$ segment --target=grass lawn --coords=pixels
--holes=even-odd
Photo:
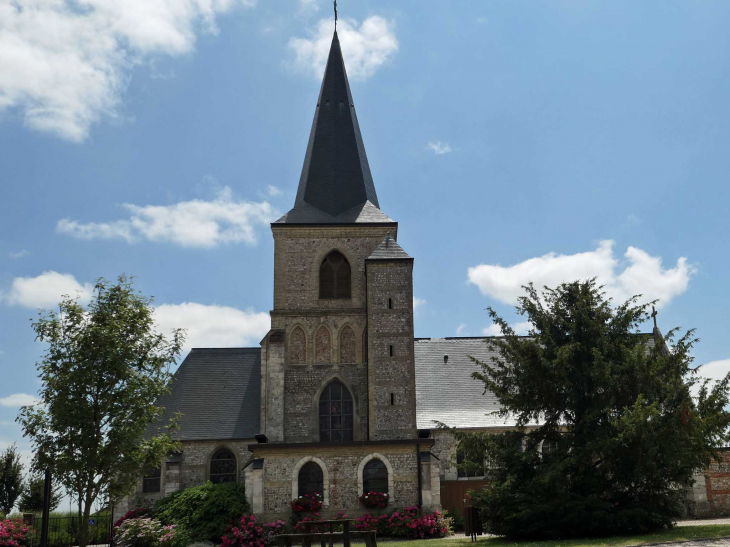
[[[718,524],[716,525],[684,526],[660,532],[634,536],[618,536],[602,538],[538,541],[508,541],[501,538],[480,538],[477,542],[471,543],[470,538],[459,534],[442,539],[416,540],[405,543],[401,541],[378,541],[378,547],[433,547],[465,547],[469,545],[477,547],[502,547],[506,546],[517,547],[613,547],[634,546],[648,544],[717,538],[730,536],[730,524]]]

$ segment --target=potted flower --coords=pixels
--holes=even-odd
[[[300,496],[292,501],[291,504],[292,510],[296,513],[319,511],[322,507],[322,496],[318,492],[313,494],[307,494]]]
[[[359,497],[360,504],[366,507],[373,508],[385,508],[388,504],[389,497],[388,493],[384,493],[380,492],[371,491],[369,492],[364,492],[362,496]]]

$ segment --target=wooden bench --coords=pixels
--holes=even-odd
[[[277,547],[292,547],[293,542],[297,542],[301,541],[302,547],[311,547],[313,541],[319,541],[321,547],[332,547],[335,541],[342,541],[344,547],[350,547],[352,539],[364,539],[366,547],[377,547],[376,538],[376,533],[373,531],[350,531],[350,526],[353,520],[338,519],[340,520],[307,521],[303,523],[304,533],[284,534],[276,536]],[[313,525],[321,528],[325,528],[329,527],[329,532],[312,532]],[[334,526],[342,525],[344,531],[340,532],[334,532]]]

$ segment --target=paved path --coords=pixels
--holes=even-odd
[[[711,519],[689,520],[680,521],[676,524],[679,526],[697,526],[702,525],[725,524],[730,524],[730,518],[719,518],[717,519]]]
[[[682,542],[678,543],[683,547],[726,547],[730,546],[730,539],[711,539],[707,540],[695,540]],[[675,542],[673,543],[651,544],[655,547],[676,547],[679,545]]]

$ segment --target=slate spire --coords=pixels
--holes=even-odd
[[[333,37],[308,144],[295,203],[295,210],[308,204],[331,216],[337,216],[367,201],[379,209],[378,201],[363,143],[343,59],[337,32],[335,31]]]

